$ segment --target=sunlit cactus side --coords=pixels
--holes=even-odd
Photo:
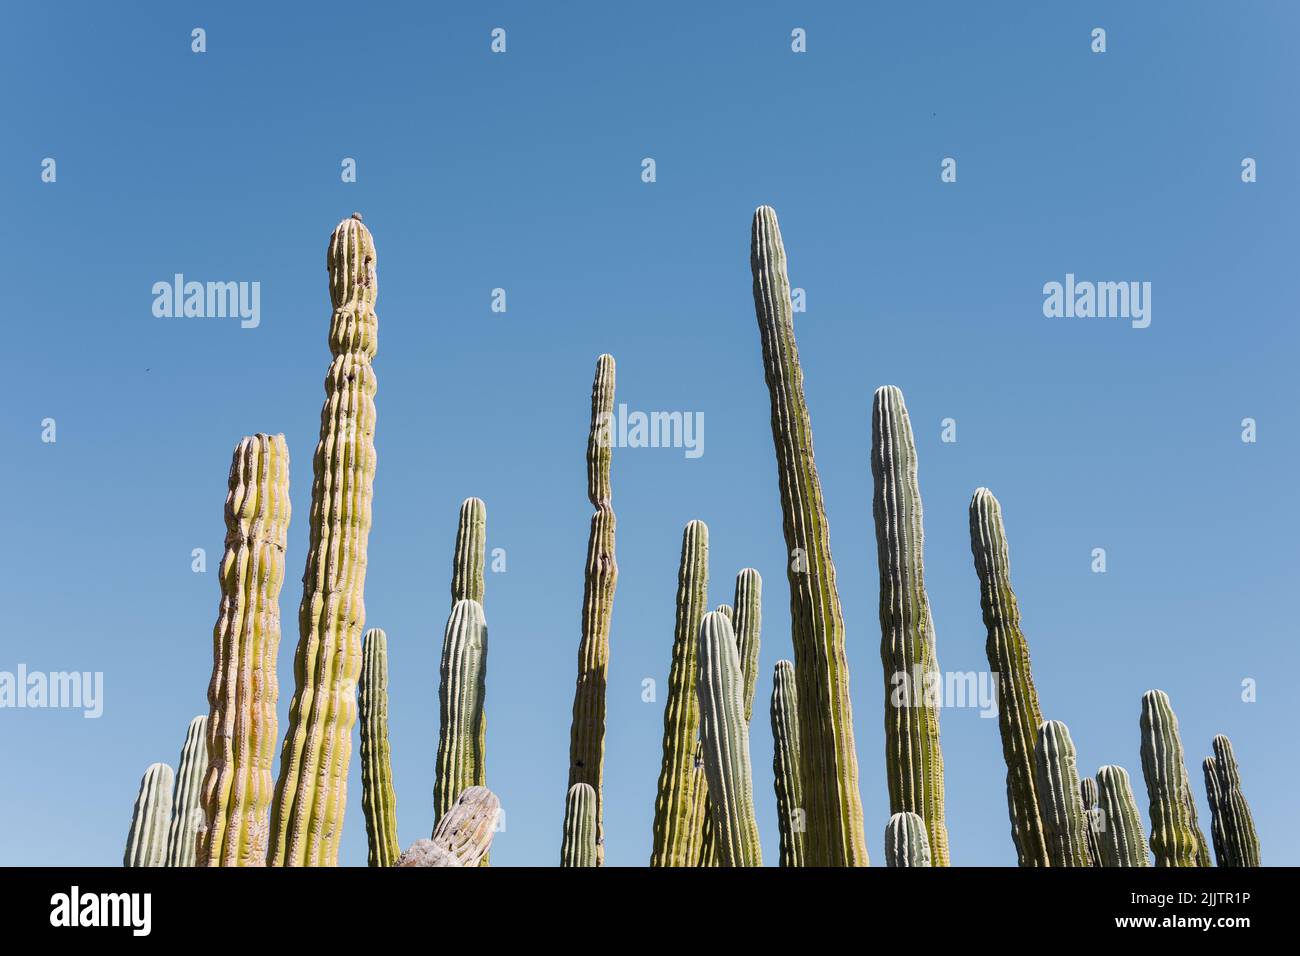
[[[430,839],[418,840],[399,857],[395,865],[399,867],[479,867],[490,849],[500,818],[500,804],[498,799],[487,787],[475,786],[466,789],[460,794],[439,822]]]
[[[748,726],[744,710],[744,680],[737,643],[731,621],[719,611],[704,616],[699,633],[697,690],[701,713],[701,738],[714,838],[720,866],[761,866],[761,851],[753,797]]]
[[[174,772],[170,766],[156,762],[148,767],[142,779],[135,805],[124,856],[124,867],[161,867],[165,865],[168,833],[172,810],[172,795],[174,784]]]
[[[1149,867],[1148,847],[1142,823],[1127,771],[1122,767],[1110,765],[1101,767],[1097,775],[1098,805],[1103,826],[1099,833],[1101,865],[1105,867]]]
[[[759,326],[781,500],[791,602],[792,637],[799,692],[802,773],[809,825],[806,847],[809,864],[823,866],[869,865],[859,787],[843,620],[820,482],[814,460],[812,434],[795,337],[786,256],[775,211],[764,205],[754,212],[751,233],[751,266],[756,317]]]
[[[1059,721],[1045,721],[1039,728],[1036,745],[1036,784],[1040,814],[1044,827],[1051,867],[1085,867],[1091,865],[1088,848],[1087,827],[1081,796],[1075,747],[1065,724]]]
[[[796,677],[794,664],[787,660],[777,661],[774,670],[770,714],[773,736],[773,766],[780,845],[780,865],[784,867],[801,867],[806,865],[804,841],[806,826],[799,754],[800,747]]]
[[[227,532],[220,570],[221,599],[213,637],[213,671],[207,694],[210,708],[207,731],[208,764],[201,795],[205,826],[200,832],[196,857],[200,866],[266,866],[278,728],[277,657],[281,634],[279,597],[284,578],[285,546],[291,511],[289,492],[289,452],[283,436],[259,434],[243,439],[233,453],[224,512]]]
[[[344,818],[353,729],[357,714],[356,686],[361,666],[361,640],[365,617],[364,590],[376,458],[374,444],[376,379],[371,363],[377,348],[375,245],[369,231],[356,214],[335,227],[327,248],[327,263],[333,312],[328,340],[333,359],[325,381],[326,398],[322,408],[320,437],[314,459],[310,538],[299,617],[300,636],[295,655],[295,685],[273,804],[269,863],[278,866],[336,866]]]
[[[1018,603],[1010,582],[1009,553],[1000,504],[987,488],[976,489],[969,507],[971,546],[980,586],[981,607],[987,634],[986,652],[990,668],[998,677],[998,720],[1007,772],[1006,784],[1012,833],[1020,867],[1048,866],[1048,855],[1035,789],[1034,751],[1037,731],[1043,720],[1033,679],[1027,641],[1021,627]]]
[[[202,808],[202,784],[208,766],[207,745],[208,715],[200,715],[192,719],[187,728],[187,732],[176,774],[172,816],[168,833],[166,863],[170,867],[192,867],[196,865],[197,844],[200,831],[204,828],[204,812]]]
[[[917,812],[926,822],[934,866],[948,866],[948,843],[944,810],[944,783],[938,708],[928,698],[926,683],[939,677],[934,628],[924,582],[922,505],[917,477],[917,454],[910,422],[901,391],[892,385],[878,388],[873,399],[871,460],[874,483],[873,501],[880,582],[881,658],[884,672],[886,769],[891,813]]]
[[[910,812],[892,814],[885,831],[885,846],[886,866],[891,867],[932,867],[932,861],[925,822],[918,814]]]
[[[695,866],[698,860],[703,820],[702,807],[694,803],[705,776],[697,770],[697,740],[699,725],[699,704],[696,690],[698,631],[707,608],[709,546],[707,525],[694,519],[684,529],[677,590],[674,639],[664,720],[663,753],[656,798],[651,866],[664,867]]]
[[[1251,812],[1242,792],[1240,772],[1231,743],[1225,735],[1217,735],[1213,741],[1214,756],[1205,760],[1204,769],[1208,796],[1212,812],[1216,859],[1220,867],[1257,867],[1261,865],[1260,845]]]
[[[435,826],[467,788],[485,786],[485,756],[480,748],[480,730],[484,710],[488,645],[488,629],[481,605],[471,600],[457,601],[446,625],[441,659],[439,699],[440,727],[434,786]]]
[[[597,867],[596,805],[594,788],[583,782],[570,787],[566,800],[561,857],[561,867]]]
[[[1198,823],[1186,768],[1178,723],[1168,696],[1163,691],[1152,690],[1143,695],[1141,719],[1141,759],[1149,800],[1149,812],[1152,830],[1150,844],[1158,867],[1193,867],[1209,865],[1208,848]]]
[[[1084,813],[1085,829],[1090,865],[1096,867],[1102,866],[1100,839],[1100,829],[1105,823],[1099,807],[1099,795],[1096,781],[1090,777],[1081,777],[1080,782],[1080,795]]]
[[[386,633],[381,629],[375,628],[367,631],[363,639],[363,660],[359,688],[360,754],[362,772],[362,797],[368,845],[368,865],[372,867],[389,867],[395,862],[401,851],[398,839],[388,726],[388,662]]]
[[[611,478],[613,410],[615,391],[615,360],[605,353],[598,358],[592,387],[591,420],[587,451],[588,498],[593,507],[584,580],[582,627],[571,727],[568,785],[589,784],[595,792],[597,865],[603,864],[603,769],[610,628],[618,573],[615,551],[616,518],[612,506],[612,482]]]

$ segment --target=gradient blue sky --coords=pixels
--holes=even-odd
[[[1297,9],[1292,3],[892,4],[319,4],[293,13],[262,3],[21,4],[7,13],[0,49],[7,96],[0,173],[9,225],[0,239],[8,315],[3,490],[8,545],[0,550],[0,669],[104,671],[105,712],[96,722],[69,711],[0,711],[0,863],[119,863],[140,775],[151,761],[177,761],[188,719],[206,711],[226,475],[233,445],[252,431],[285,432],[291,449],[294,511],[282,604],[281,733],[287,712],[329,319],[324,252],[330,229],[361,209],[379,248],[378,455],[365,622],[390,634],[392,739],[401,843],[428,835],[436,736],[436,679],[458,502],[472,494],[488,502],[488,546],[507,549],[508,573],[489,575],[488,780],[509,814],[493,862],[552,865],[558,858],[588,518],[583,459],[594,357],[607,350],[618,358],[618,399],[635,409],[703,411],[706,451],[615,450],[619,578],[613,625],[605,786],[608,862],[640,866],[649,856],[681,527],[699,517],[712,529],[712,604],[730,600],[736,570],[752,564],[767,583],[752,758],[765,858],[778,855],[766,710],[774,661],[791,655],[780,508],[748,264],[749,217],[760,202],[779,211],[794,283],[809,297],[796,325],[844,608],[867,833],[878,864],[887,810],[869,445],[871,392],[883,383],[904,389],[916,434],[926,521],[926,572],[944,670],[987,667],[966,505],[981,484],[1000,496],[1044,715],[1069,723],[1085,772],[1118,762],[1140,782],[1139,696],[1163,687],[1179,715],[1203,825],[1209,825],[1198,763],[1217,732],[1234,741],[1268,864],[1300,863],[1295,742],[1298,405],[1295,320]],[[997,722],[955,708],[941,716],[952,863],[1013,865]],[[262,324],[153,317],[151,285],[179,272],[192,279],[260,281]],[[1042,285],[1065,277],[1153,282],[1153,324],[1043,317]],[[359,773],[354,763],[341,862],[365,864]],[[508,54],[489,53],[489,30],[508,30]],[[1089,52],[1092,27],[1108,29],[1108,53]],[[190,53],[192,27],[207,28],[208,53]],[[943,157],[958,159],[958,183],[939,182]],[[192,548],[207,548],[209,573],[190,572]],[[659,704],[641,702],[643,678],[660,681]],[[790,52],[791,28],[808,30],[808,53]],[[488,310],[493,287],[507,288],[508,313]],[[958,420],[958,443],[940,443],[942,418]],[[1108,573],[1090,573],[1092,548],[1108,550]],[[1245,156],[1258,159],[1259,182],[1239,181]],[[340,182],[342,158],[358,160],[358,183]],[[58,183],[40,182],[42,158],[57,159]],[[1258,443],[1239,440],[1245,416],[1258,419]],[[43,418],[58,420],[57,444],[40,442]],[[658,182],[640,182],[644,156],[657,159]],[[1239,699],[1245,677],[1258,680],[1258,702]]]

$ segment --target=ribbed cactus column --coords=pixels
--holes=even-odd
[[[1220,867],[1261,867],[1260,846],[1252,815],[1243,794],[1240,772],[1231,743],[1225,735],[1217,735],[1213,740],[1214,756],[1205,760],[1204,771],[1209,801],[1212,812],[1216,859]]]
[[[430,839],[419,840],[404,852],[394,865],[400,867],[479,867],[487,855],[492,843],[500,815],[500,804],[498,799],[487,787],[475,786],[463,790],[439,822]]]
[[[1127,771],[1119,766],[1108,765],[1101,768],[1097,775],[1098,801],[1103,827],[1099,835],[1101,865],[1105,867],[1148,867],[1149,863],[1147,842]]]
[[[464,500],[460,508],[453,558],[453,571],[451,587],[452,604],[459,600],[474,600],[483,605],[485,590],[486,526],[486,506],[481,499],[472,497]]]
[[[616,518],[612,507],[611,465],[613,438],[611,433],[615,388],[615,363],[612,356],[604,353],[597,360],[591,398],[591,419],[587,451],[588,498],[595,510],[591,519],[585,572],[582,614],[582,633],[578,655],[578,670],[571,721],[569,787],[582,782],[591,786],[595,792],[597,865],[604,863],[603,819],[603,768],[610,627],[618,572],[615,551]]]
[[[1099,807],[1099,796],[1097,782],[1092,777],[1081,777],[1080,782],[1080,790],[1081,802],[1084,814],[1085,832],[1088,850],[1089,865],[1096,867],[1102,866],[1100,838],[1104,820]]]
[[[1198,824],[1184,759],[1184,753],[1177,720],[1168,697],[1163,691],[1152,690],[1143,695],[1141,721],[1141,758],[1150,803],[1149,812],[1152,829],[1150,845],[1158,867],[1192,867],[1209,865],[1207,844]]]
[[[675,632],[664,721],[663,753],[656,800],[651,866],[694,866],[698,859],[702,817],[695,803],[698,785],[696,759],[699,708],[696,690],[698,629],[707,609],[708,567],[708,530],[703,521],[693,520],[684,529],[676,602]]]
[[[704,616],[699,633],[697,690],[701,713],[701,739],[714,836],[720,866],[761,866],[761,852],[753,799],[748,727],[744,704],[744,680],[736,638],[730,620],[719,611]]]
[[[922,506],[917,477],[917,456],[910,422],[901,391],[892,385],[878,388],[873,399],[871,464],[874,482],[873,509],[876,531],[880,585],[881,657],[884,671],[886,764],[891,813],[917,812],[926,822],[934,866],[948,866],[947,834],[944,813],[944,785],[938,709],[928,698],[926,683],[939,677],[933,623],[924,583]]]
[[[179,772],[176,776],[172,816],[168,833],[166,867],[192,867],[196,865],[197,843],[200,831],[204,829],[204,812],[202,808],[202,784],[208,766],[207,743],[207,714],[194,717],[188,726],[179,764]]]
[[[773,765],[778,824],[780,837],[780,865],[784,867],[801,867],[806,865],[804,840],[806,825],[799,755],[800,746],[796,678],[794,664],[786,659],[775,664],[770,712],[773,737]]]
[[[771,420],[788,558],[792,635],[799,690],[802,771],[809,826],[806,848],[809,864],[826,866],[867,865],[868,861],[855,750],[844,629],[820,481],[815,467],[810,419],[803,392],[803,380],[794,333],[786,256],[775,211],[764,205],[754,213],[751,234],[751,266],[755,306],[771,408]]]
[[[932,861],[925,822],[918,814],[910,812],[892,814],[885,832],[885,849],[886,863],[888,867],[932,867]]]
[[[197,863],[206,866],[264,866],[267,861],[270,810],[275,780],[273,773],[278,731],[277,708],[278,699],[277,660],[281,631],[279,597],[284,578],[285,545],[291,510],[289,495],[289,452],[283,436],[259,434],[243,439],[233,453],[225,505],[226,540],[220,571],[221,600],[213,637],[213,670],[208,692],[210,711],[207,726],[208,767],[202,785],[202,804],[206,827],[198,837]]]
[[[596,805],[594,788],[583,782],[570,787],[566,800],[561,859],[561,867],[597,867]]]
[[[161,867],[165,865],[169,824],[172,813],[172,794],[174,783],[174,772],[170,766],[156,762],[148,767],[143,777],[135,805],[124,856],[124,867]]]
[[[335,866],[344,817],[353,726],[357,716],[356,683],[360,672],[367,550],[376,459],[374,445],[376,379],[371,364],[377,348],[375,245],[358,213],[338,225],[331,237],[326,255],[333,309],[329,339],[333,360],[325,381],[326,399],[322,409],[320,439],[314,459],[310,539],[299,618],[300,635],[295,657],[295,684],[272,810],[270,864],[280,866]]]
[[[1008,549],[1000,504],[987,488],[976,489],[969,508],[971,546],[980,586],[981,607],[987,633],[986,652],[990,668],[998,676],[998,720],[1007,772],[1007,791],[1012,833],[1020,866],[1048,866],[1047,848],[1035,790],[1034,752],[1037,730],[1043,720],[1032,676],[1028,644],[1021,629],[1018,602],[1011,587]]]
[[[460,794],[468,788],[485,786],[485,759],[480,747],[480,729],[483,717],[488,646],[488,631],[481,605],[471,600],[457,601],[446,626],[440,670],[440,728],[434,788],[435,824],[449,811]]]
[[[1066,725],[1059,721],[1046,721],[1039,728],[1036,747],[1037,791],[1050,862],[1052,867],[1085,867],[1091,865],[1087,840],[1087,827],[1081,797],[1075,748]]]
[[[388,665],[386,632],[375,627],[365,633],[363,640],[363,660],[359,687],[360,757],[362,769],[362,796],[368,846],[368,865],[374,867],[392,866],[402,851],[398,840],[388,727]]]

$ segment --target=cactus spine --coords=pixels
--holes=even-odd
[[[596,807],[595,790],[589,784],[579,783],[570,787],[566,800],[561,859],[561,867],[597,867]]]
[[[704,616],[699,632],[697,691],[701,713],[701,739],[713,830],[719,862],[722,866],[761,866],[761,852],[754,808],[749,750],[748,723],[745,718],[744,680],[736,638],[730,620],[719,611]]]
[[[1046,721],[1039,728],[1036,747],[1037,789],[1040,814],[1044,827],[1050,865],[1054,867],[1078,867],[1091,865],[1088,849],[1087,828],[1082,802],[1075,747],[1065,724],[1058,721]]]
[[[991,670],[998,675],[998,717],[1004,757],[1007,768],[1007,793],[1012,832],[1020,866],[1048,866],[1047,848],[1035,790],[1035,768],[1034,753],[1037,730],[1043,720],[1032,676],[1028,644],[1021,629],[1018,603],[1010,584],[1009,555],[1000,504],[989,490],[983,487],[975,491],[969,509],[971,546],[980,586],[981,607],[987,633],[986,652]]]
[[[439,822],[466,789],[485,786],[485,761],[480,745],[485,696],[485,684],[488,644],[488,631],[481,605],[476,600],[458,600],[446,625],[440,671],[440,728],[434,789],[435,823]]]
[[[1096,867],[1102,866],[1100,838],[1104,820],[1099,805],[1099,793],[1096,781],[1090,777],[1082,777],[1080,781],[1080,790],[1081,802],[1084,813],[1085,831],[1088,851],[1089,865]]]
[[[771,420],[787,550],[793,646],[799,688],[800,755],[809,827],[806,849],[809,864],[825,866],[868,865],[868,859],[858,779],[842,615],[820,482],[814,460],[810,419],[803,392],[803,380],[794,333],[786,256],[775,211],[764,205],[754,213],[751,235],[751,266],[755,306],[771,408]]]
[[[386,633],[381,629],[375,628],[366,632],[363,639],[363,659],[359,688],[360,754],[362,769],[362,795],[368,847],[368,865],[372,867],[388,867],[395,862],[401,851],[397,833],[394,789],[392,779],[388,725],[388,666]]]
[[[174,773],[170,766],[156,762],[148,767],[142,779],[134,810],[124,856],[124,867],[161,867],[165,865],[169,823],[171,816]]]
[[[276,664],[281,632],[279,596],[284,577],[284,555],[291,510],[289,495],[289,454],[283,435],[257,435],[243,439],[233,453],[225,505],[226,542],[220,573],[221,600],[213,637],[213,670],[208,692],[210,710],[207,729],[208,766],[202,784],[202,805],[206,826],[198,836],[197,862],[204,866],[264,866],[267,859],[270,809],[274,784],[273,769],[278,729]]]
[[[399,867],[479,867],[491,847],[500,812],[499,799],[484,786],[474,786],[464,790],[440,820],[430,839],[417,840],[394,864]]]
[[[886,759],[891,813],[917,812],[926,822],[934,866],[948,866],[947,835],[944,814],[943,758],[940,746],[938,709],[927,698],[928,683],[938,677],[934,628],[924,583],[922,506],[917,477],[917,456],[910,422],[901,391],[892,385],[878,388],[873,399],[872,433],[873,511],[875,520],[880,580],[881,657],[884,671]]]
[[[1251,812],[1242,792],[1240,772],[1231,743],[1225,735],[1217,735],[1213,740],[1214,756],[1205,760],[1204,771],[1212,818],[1216,859],[1220,867],[1257,867],[1261,865],[1260,845]]]
[[[675,631],[667,701],[664,716],[663,756],[657,791],[651,866],[693,866],[697,863],[703,818],[696,794],[704,779],[696,761],[699,708],[696,687],[698,630],[707,608],[708,568],[708,530],[703,521],[693,520],[684,529],[677,590]]]
[[[208,764],[207,745],[207,714],[194,717],[188,726],[176,777],[173,809],[167,841],[166,867],[194,867],[196,863],[197,842],[200,831],[204,828],[204,812],[201,805],[202,785]]]
[[[1149,867],[1147,842],[1127,771],[1122,767],[1110,765],[1101,767],[1097,775],[1098,805],[1103,826],[1099,834],[1101,865],[1105,867]]]
[[[886,863],[888,867],[931,867],[932,862],[925,821],[914,811],[892,814],[885,831],[885,847]]]
[[[1142,765],[1150,802],[1149,811],[1152,829],[1150,844],[1158,867],[1209,866],[1207,842],[1200,830],[1192,797],[1177,720],[1168,697],[1163,691],[1150,690],[1143,697],[1140,725]]]
[[[270,864],[278,866],[336,866],[345,808],[353,726],[357,713],[356,685],[360,670],[367,552],[375,461],[374,443],[376,379],[371,364],[377,348],[375,247],[370,233],[356,213],[336,226],[328,244],[327,261],[333,310],[329,339],[333,360],[326,378],[320,437],[314,459],[310,539],[299,618],[300,634],[295,656],[295,687],[272,810]]]
[[[611,461],[612,457],[612,422],[615,388],[615,363],[612,355],[604,354],[598,358],[592,388],[591,421],[587,451],[588,498],[595,510],[591,520],[585,571],[581,637],[571,725],[569,787],[582,783],[590,785],[595,793],[597,865],[603,864],[603,769],[610,628],[618,571],[615,553],[616,518],[612,507]]]
[[[773,765],[780,843],[780,865],[784,867],[801,867],[806,865],[804,838],[805,822],[799,753],[800,748],[796,678],[794,664],[786,659],[775,664],[770,712],[773,737]]]

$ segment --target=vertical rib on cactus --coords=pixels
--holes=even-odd
[[[701,711],[701,739],[714,838],[720,866],[761,866],[761,852],[753,799],[748,727],[744,711],[744,679],[735,635],[730,620],[721,612],[712,612],[704,616],[699,632],[697,692]]]
[[[204,828],[204,812],[202,808],[202,784],[208,766],[207,743],[207,714],[194,717],[188,726],[176,777],[172,816],[167,841],[166,867],[194,867],[196,862],[197,843],[200,831]]]
[[[815,466],[810,419],[803,392],[803,380],[794,333],[786,258],[775,211],[764,205],[754,213],[751,235],[751,266],[755,306],[771,408],[771,420],[787,550],[793,644],[799,691],[802,772],[809,825],[806,850],[810,865],[837,866],[868,865],[853,729],[843,622],[819,477]]]
[[[932,859],[924,820],[914,811],[892,814],[885,831],[885,846],[886,866],[891,867],[932,867]]]
[[[703,521],[693,520],[684,529],[676,602],[675,631],[668,691],[664,717],[663,753],[656,800],[651,866],[693,866],[697,863],[703,816],[700,808],[695,805],[696,791],[702,785],[703,773],[697,773],[697,734],[699,726],[699,708],[696,690],[697,648],[699,627],[707,607],[708,569],[708,530]]]
[[[917,812],[926,822],[934,866],[948,866],[947,835],[944,814],[944,785],[938,709],[928,699],[926,683],[938,676],[934,628],[924,582],[922,505],[917,478],[917,456],[910,422],[901,391],[892,385],[878,388],[873,399],[871,463],[874,482],[873,501],[880,581],[881,657],[884,671],[886,764],[891,813]]]
[[[1039,728],[1036,746],[1036,787],[1051,867],[1085,867],[1091,865],[1088,851],[1087,826],[1082,803],[1075,748],[1066,725],[1059,721],[1046,721]]]
[[[1029,649],[1021,627],[1018,603],[1011,587],[1008,549],[999,502],[987,488],[979,488],[973,495],[969,510],[971,546],[980,586],[981,607],[987,633],[986,652],[990,668],[998,677],[998,720],[1007,772],[1006,782],[1011,826],[1020,866],[1048,866],[1047,849],[1036,798],[1034,752],[1037,729],[1043,720],[1031,671]]]
[[[430,839],[419,840],[400,856],[395,865],[401,867],[479,867],[488,853],[494,837],[500,813],[499,799],[486,787],[474,786],[463,790],[439,822]]]
[[[1143,695],[1141,721],[1141,758],[1150,804],[1149,811],[1152,829],[1150,845],[1158,867],[1208,866],[1208,847],[1198,824],[1184,760],[1184,753],[1177,720],[1168,697],[1163,691],[1152,690]]]
[[[1147,842],[1127,771],[1122,767],[1110,765],[1102,767],[1097,774],[1098,804],[1103,827],[1099,835],[1101,865],[1105,867],[1149,867]]]
[[[375,628],[366,632],[363,641],[363,660],[359,688],[360,756],[362,771],[362,795],[368,847],[368,865],[372,867],[389,867],[395,862],[401,851],[397,833],[394,789],[392,779],[388,725],[388,665],[386,633],[381,629]]]
[[[300,636],[295,655],[295,686],[272,811],[270,864],[280,866],[335,866],[344,817],[364,619],[364,590],[375,459],[374,443],[376,378],[370,364],[377,347],[375,247],[370,233],[356,214],[337,226],[328,242],[327,261],[333,310],[329,339],[333,360],[325,381],[326,398],[321,413],[321,433],[314,459],[310,538],[299,617]]]
[[[1220,867],[1257,867],[1261,865],[1260,845],[1251,812],[1242,792],[1240,772],[1231,743],[1225,735],[1217,735],[1213,740],[1214,757],[1206,758],[1204,768],[1207,791],[1212,812],[1216,859]]]
[[[289,495],[289,454],[283,435],[257,435],[242,440],[233,453],[224,512],[227,531],[220,573],[221,601],[213,636],[213,670],[208,692],[210,709],[207,731],[208,768],[202,784],[202,803],[206,829],[200,831],[196,860],[203,866],[264,866],[267,860],[270,810],[275,780],[273,773],[278,730],[276,665],[281,633],[279,597],[284,578],[285,543],[291,511]]]
[[[780,842],[780,865],[784,867],[805,867],[805,814],[801,776],[797,690],[794,664],[787,660],[777,661],[774,670],[770,714],[773,736],[773,768]]]
[[[1097,782],[1092,777],[1082,777],[1080,781],[1080,792],[1082,807],[1084,812],[1085,832],[1088,851],[1089,865],[1096,867],[1102,866],[1100,838],[1104,820],[1099,805],[1099,796]]]
[[[615,363],[612,355],[604,354],[598,358],[592,387],[591,420],[587,450],[588,497],[595,510],[591,520],[584,583],[581,637],[571,725],[569,787],[582,782],[591,786],[595,793],[597,865],[603,864],[603,769],[610,626],[618,572],[615,551],[616,518],[612,507],[612,483],[611,479],[612,439],[611,430],[615,388]]]
[[[446,625],[440,670],[440,729],[434,788],[435,824],[439,822],[466,789],[485,786],[485,761],[480,746],[480,729],[483,717],[488,643],[488,631],[481,605],[473,600],[459,600],[455,605]]]
[[[594,788],[584,782],[571,786],[567,795],[564,821],[561,860],[561,867],[597,867],[596,804]]]
[[[135,805],[124,856],[124,867],[161,867],[165,865],[168,831],[172,808],[172,794],[174,783],[174,772],[170,766],[156,762],[148,767],[142,779]]]

